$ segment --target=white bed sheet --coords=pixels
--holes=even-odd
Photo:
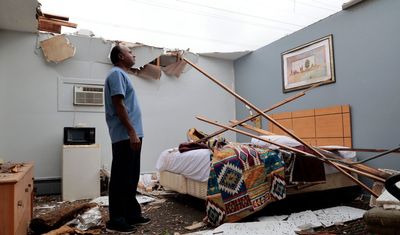
[[[204,182],[208,180],[210,171],[210,159],[211,151],[208,149],[203,149],[193,150],[182,153],[179,152],[177,147],[172,149],[168,149],[162,152],[156,164],[156,168],[159,172],[162,171],[169,171],[175,173],[180,174],[192,180]]]

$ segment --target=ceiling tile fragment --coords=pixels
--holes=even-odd
[[[49,39],[44,40],[40,42],[40,45],[42,49],[43,53],[45,57],[48,62],[53,62],[58,63],[74,56],[75,52],[75,48],[64,35],[59,35],[53,37]]]

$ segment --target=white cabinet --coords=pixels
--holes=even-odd
[[[100,145],[96,144],[91,145],[63,145],[62,162],[62,200],[68,201],[95,198],[100,196],[100,179],[101,157],[101,152]]]

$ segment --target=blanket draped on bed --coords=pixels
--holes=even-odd
[[[206,207],[207,217],[209,222],[214,225],[218,225],[227,222],[235,222],[263,208],[271,202],[285,198],[286,194],[286,185],[284,177],[284,163],[280,151],[267,149],[257,148],[235,143],[236,144],[229,144],[219,149],[215,149],[211,157],[211,168],[208,183],[208,187]]]

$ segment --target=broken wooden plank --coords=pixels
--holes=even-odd
[[[47,18],[50,18],[57,19],[65,21],[69,21],[69,17],[57,15],[47,13],[43,13],[43,16]]]
[[[56,25],[52,23],[43,21],[38,21],[38,30],[43,31],[49,32],[56,33],[60,34],[61,32],[61,27],[60,25]]]
[[[274,135],[274,133],[270,132],[260,128],[255,127],[245,123],[241,123],[243,124],[238,124],[241,126],[245,128],[253,131],[260,134],[265,135]],[[232,120],[232,123],[235,124],[236,124],[240,122],[236,120]]]
[[[57,25],[69,27],[73,28],[77,28],[77,24],[75,23],[73,23],[57,19],[49,18],[43,16],[39,16],[38,18],[39,22],[41,21],[46,22]]]

